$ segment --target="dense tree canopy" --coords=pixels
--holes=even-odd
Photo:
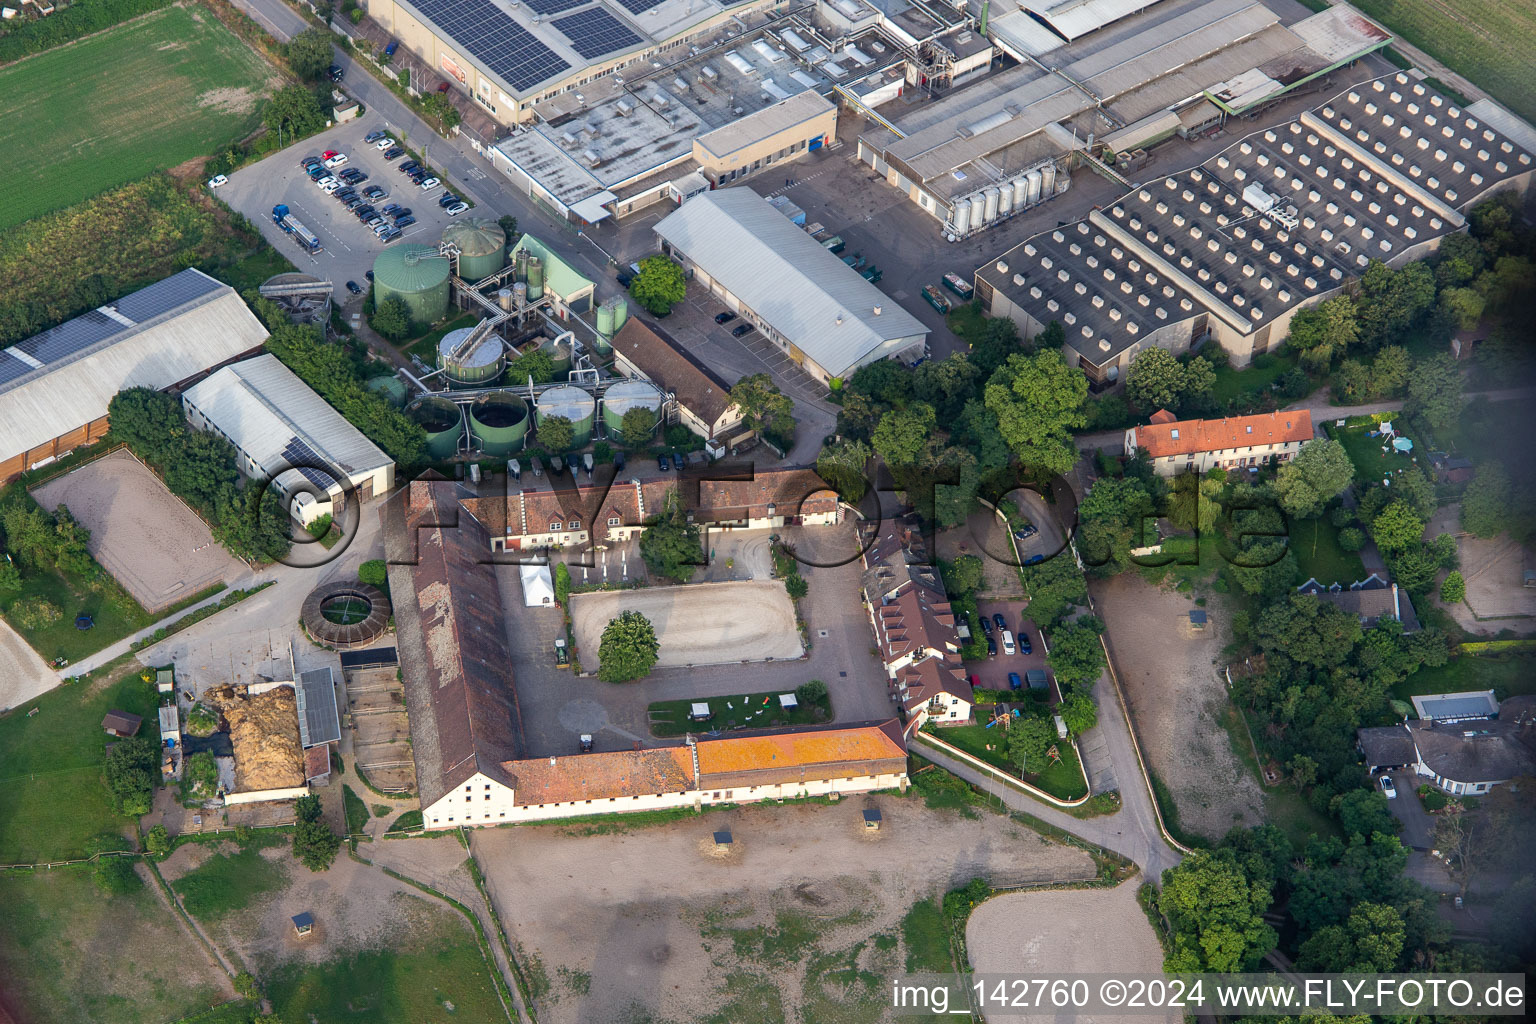
[[[312,27],[297,34],[283,47],[284,57],[295,74],[302,80],[318,79],[324,75],[334,59],[333,40],[331,32],[320,27]]]
[[[687,582],[703,562],[703,553],[698,526],[690,522],[675,492],[669,492],[664,508],[648,522],[640,537],[640,553],[649,571],[679,582]]]
[[[1032,356],[1012,355],[991,377],[984,389],[986,407],[997,417],[999,431],[1011,450],[1028,469],[1057,474],[1068,472],[1078,459],[1077,450],[1069,431],[1087,424],[1083,409],[1088,387],[1084,374],[1065,364],[1058,350],[1042,350]]]
[[[686,294],[686,278],[682,268],[666,256],[660,254],[647,257],[639,262],[639,271],[630,282],[629,288],[631,296],[645,309],[657,316],[664,316],[671,312],[672,307],[683,300]]]
[[[741,411],[745,423],[751,428],[774,438],[791,439],[794,433],[793,401],[783,394],[767,372],[742,377],[731,389],[731,397]]]
[[[1302,518],[1314,518],[1322,513],[1329,502],[1348,487],[1353,480],[1354,466],[1340,441],[1318,439],[1306,444],[1294,458],[1280,466],[1273,487],[1278,501],[1285,514]]]
[[[659,645],[654,628],[648,619],[638,611],[629,610],[622,612],[605,627],[600,643],[599,652],[600,663],[598,677],[606,682],[621,683],[643,678],[649,674],[658,657]]]
[[[1174,947],[1165,960],[1169,972],[1208,972],[1235,973],[1253,969],[1277,941],[1277,934],[1261,917],[1270,905],[1271,891],[1263,879],[1250,879],[1236,857],[1228,852],[1197,851],[1178,866],[1165,872],[1157,904],[1174,928]]]
[[[1300,351],[1302,360],[1313,369],[1326,369],[1335,358],[1341,355],[1359,340],[1355,301],[1347,296],[1339,296],[1315,307],[1298,311],[1290,322],[1289,343]]]

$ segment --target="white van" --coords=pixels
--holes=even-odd
[[[1011,656],[1017,652],[1013,635],[1008,629],[1001,632],[1001,639],[1004,655]]]

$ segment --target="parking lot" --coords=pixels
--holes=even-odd
[[[1008,673],[1016,673],[1023,679],[1027,671],[1034,669],[1046,670],[1045,651],[1038,626],[1024,617],[1023,609],[1028,602],[1014,601],[979,600],[977,610],[991,622],[994,615],[1002,615],[1006,628],[1016,639],[1016,653],[1010,656],[1005,652],[999,633],[994,624],[991,631],[998,648],[997,654],[982,661],[969,663],[966,670],[978,677],[983,688],[1006,690],[1010,688]],[[1033,652],[1026,654],[1019,640],[1026,635]],[[1053,676],[1051,680],[1050,696],[1053,701],[1058,699]]]
[[[334,171],[354,168],[369,176],[357,185],[358,191],[373,185],[381,186],[388,195],[370,203],[380,210],[393,202],[410,209],[417,222],[406,227],[393,245],[411,242],[435,245],[451,219],[437,201],[451,184],[445,180],[427,191],[417,187],[398,168],[411,157],[407,155],[388,162],[381,151],[362,140],[370,131],[390,129],[387,124],[367,116],[332,128],[231,174],[227,183],[217,190],[218,197],[249,218],[270,242],[301,271],[335,282],[337,304],[361,301],[346,294],[345,283],[352,280],[366,291],[366,274],[386,245],[335,199],[318,188],[301,165],[302,159],[332,150],[347,155],[347,162]],[[280,203],[318,238],[323,251],[312,255],[273,222],[273,208]],[[454,185],[454,193],[472,200]]]

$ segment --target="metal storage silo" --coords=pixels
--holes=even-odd
[[[477,217],[468,217],[449,224],[443,231],[442,242],[456,245],[459,250],[459,276],[469,282],[476,282],[500,270],[505,262],[506,234],[497,222]]]
[[[968,199],[962,198],[954,202],[951,220],[957,233],[962,234],[969,232],[972,208],[972,204]]]
[[[512,288],[502,288],[497,291],[496,300],[498,305],[503,311],[515,311],[515,294]]]
[[[417,244],[405,244],[386,249],[376,257],[373,268],[376,305],[394,296],[402,298],[410,310],[412,319],[419,324],[431,323],[443,318],[448,308],[450,267],[448,259],[440,255],[435,247]]]
[[[404,382],[395,376],[378,376],[368,380],[366,385],[369,391],[379,394],[394,408],[399,408],[403,406],[409,392]]]
[[[1040,171],[1037,169],[1029,171],[1026,177],[1028,184],[1028,205],[1033,205],[1041,201],[1042,193],[1042,176]]]
[[[457,329],[446,334],[439,342],[437,357],[439,366],[452,387],[484,387],[490,385],[504,371],[503,347],[499,338],[494,332],[484,332],[482,337],[464,352],[465,346],[479,327]]]
[[[563,385],[546,390],[536,399],[535,418],[536,427],[552,417],[559,416],[570,420],[573,425],[572,449],[579,449],[587,444],[591,436],[595,411],[595,399],[584,390],[570,385]]]
[[[1045,165],[1041,168],[1042,182],[1042,198],[1050,198],[1054,193],[1057,171],[1053,162]]]
[[[528,404],[520,397],[508,391],[498,391],[478,398],[469,408],[469,423],[475,446],[488,455],[504,456],[522,447],[529,428]]]
[[[1013,206],[1013,189],[1011,183],[1005,182],[998,186],[999,193],[998,210],[999,217],[1007,216],[1011,211]]]
[[[463,431],[462,417],[458,406],[448,400],[437,397],[425,397],[412,402],[406,409],[407,414],[427,432],[427,453],[434,459],[443,460],[451,458],[457,453],[459,441]]]
[[[623,295],[614,297],[611,301],[613,302],[615,311],[614,326],[614,330],[617,331],[622,328],[627,321],[628,313],[628,304],[627,299]]]
[[[654,412],[659,423],[662,400],[661,394],[650,381],[638,379],[620,381],[608,388],[603,396],[603,419],[609,437],[619,437],[624,414],[633,408],[645,408]]]
[[[1020,175],[1012,182],[1013,198],[1013,205],[1016,211],[1024,209],[1028,200],[1028,182],[1027,175]]]
[[[995,187],[989,186],[982,191],[984,205],[983,220],[988,223],[996,219],[998,213],[999,197],[999,190]]]
[[[541,298],[544,292],[544,268],[541,260],[536,257],[530,257],[527,264],[527,293],[530,301],[535,301]]]
[[[602,303],[596,310],[596,328],[600,336],[606,338],[611,338],[615,331],[614,322],[614,307],[611,301]]]

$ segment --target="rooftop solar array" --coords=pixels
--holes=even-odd
[[[583,58],[592,59],[628,48],[642,42],[641,37],[607,11],[599,7],[585,10],[557,19],[552,24],[571,41],[573,47]]]
[[[283,450],[282,454],[289,467],[296,469],[323,494],[338,482],[335,476],[325,470],[330,464],[304,441],[296,436],[290,438]]]
[[[332,670],[328,668],[301,672],[296,691],[302,747],[307,748],[329,742],[339,742],[341,736],[339,718],[335,695]]]
[[[527,90],[570,68],[570,64],[488,0],[412,0],[412,5],[492,72],[517,91]]]
[[[615,0],[625,9],[634,14],[639,14],[658,6],[666,0]]]
[[[563,12],[574,8],[590,1],[588,0],[524,0],[526,6],[537,14],[546,16]]]

